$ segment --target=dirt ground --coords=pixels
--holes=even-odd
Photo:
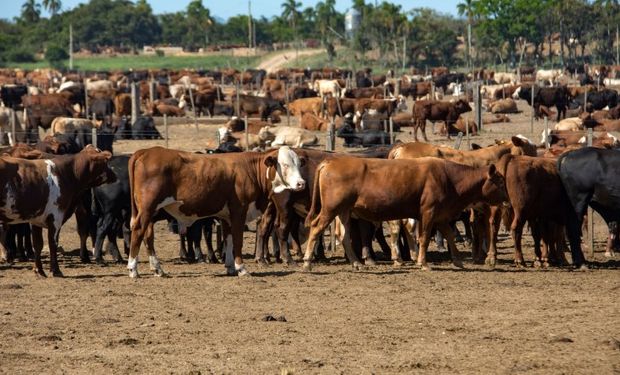
[[[59,243],[67,250],[60,260],[65,279],[36,279],[28,262],[0,266],[0,373],[54,373],[307,374],[471,373],[598,374],[620,373],[620,261],[603,258],[605,228],[596,216],[595,245],[594,265],[590,271],[517,269],[512,264],[512,241],[505,233],[500,234],[498,267],[493,272],[472,262],[465,244],[458,244],[465,257],[465,270],[453,269],[445,253],[429,252],[434,271],[424,272],[409,264],[397,270],[387,263],[355,272],[344,260],[341,246],[328,255],[330,262],[317,265],[311,274],[277,264],[262,269],[252,262],[254,232],[245,232],[244,252],[252,277],[226,277],[224,265],[184,264],[178,260],[178,239],[161,223],[156,224],[156,248],[169,278],[152,277],[146,262],[140,262],[141,279],[130,280],[124,265],[84,265],[78,262],[78,240],[73,219],[64,226]],[[170,125],[170,147],[199,151],[215,140],[215,125]],[[529,107],[520,103],[523,114],[511,115],[512,123],[490,126],[483,135],[471,139],[483,145],[518,132],[530,137]],[[122,141],[115,144],[115,152],[129,152],[156,144],[164,145],[164,141]],[[534,257],[530,233],[525,234],[525,257],[529,264]],[[542,121],[535,124],[536,142],[544,125]],[[407,128],[397,138],[410,140]],[[436,135],[433,140],[452,145]]]

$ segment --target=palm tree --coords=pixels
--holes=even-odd
[[[22,9],[21,18],[25,21],[29,23],[34,23],[38,21],[40,17],[41,5],[35,0],[26,0],[26,2],[22,5]]]
[[[471,43],[471,28],[472,28],[474,12],[475,12],[476,0],[463,0],[461,3],[457,4],[457,11],[460,16],[466,15],[468,23],[468,30],[467,32],[468,42],[466,46],[466,52],[468,65],[471,65],[471,53],[470,49]]]
[[[52,15],[52,16],[56,15],[61,8],[62,4],[61,0],[42,0],[43,7],[49,11]]]
[[[301,2],[294,0],[286,0],[280,5],[283,9],[282,16],[283,18],[288,20],[291,27],[292,27],[294,34],[296,34],[296,20],[299,16],[299,12],[298,8],[302,6]]]

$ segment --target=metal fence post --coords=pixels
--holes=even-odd
[[[97,130],[96,128],[92,128],[91,130],[92,142],[91,144],[96,148],[97,148]]]
[[[9,145],[14,147],[15,141],[17,139],[16,132],[16,116],[15,111],[12,107],[10,110],[10,125],[11,131],[8,136],[9,140]]]
[[[249,137],[248,120],[248,116],[247,113],[244,117],[244,126],[246,145],[246,151],[249,151]]]
[[[465,130],[467,145],[467,150],[470,150],[471,148],[470,137],[469,126],[469,122],[468,118],[465,118]]]
[[[463,134],[462,132],[459,132],[457,136],[457,139],[455,140],[454,149],[459,150],[462,142]]]
[[[393,118],[391,115],[389,118],[389,130],[390,140],[390,144],[394,144],[395,140],[394,137],[393,122]]]
[[[169,148],[169,140],[168,125],[167,116],[165,113],[163,116],[164,125],[165,137],[165,147],[168,148]]]
[[[534,83],[531,87],[531,101],[530,103],[531,107],[530,126],[530,133],[533,134],[534,132],[534,120],[535,114],[534,101],[536,84]]]
[[[550,146],[549,141],[549,133],[548,118],[546,115],[544,119],[545,133],[546,137],[545,138],[545,148],[548,149],[549,149]]]
[[[588,237],[589,255],[591,259],[594,255],[594,237],[593,214],[593,210],[590,205],[588,208],[587,213],[588,217],[587,221],[588,233]],[[592,148],[593,132],[592,128],[588,128],[587,133],[587,146]]]
[[[334,151],[335,147],[335,125],[333,121],[334,120],[330,120],[328,128],[326,146],[327,151]],[[332,253],[335,251],[336,244],[335,233],[335,221],[330,222],[330,241],[329,248]]]
[[[132,82],[131,85],[131,119],[132,125],[136,122],[140,114],[140,90],[138,85],[134,82]]]
[[[289,104],[289,100],[288,83],[286,80],[284,84],[285,88],[285,102],[286,110],[287,122],[287,126],[290,126],[290,117]]]
[[[483,132],[482,117],[482,101],[481,94],[480,89],[481,91],[481,86],[479,82],[477,82],[474,86],[475,116],[475,120],[477,123],[479,132]]]

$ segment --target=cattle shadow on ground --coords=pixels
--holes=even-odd
[[[70,275],[64,275],[64,278],[68,279],[81,280],[92,280],[111,277],[116,278],[123,277],[127,277],[127,274],[123,272],[124,273],[104,274],[92,274]]]
[[[277,276],[282,277],[291,275],[296,273],[300,271],[290,270],[274,270],[272,271],[253,271],[252,270],[251,275],[255,277],[266,277]]]
[[[610,259],[603,262],[596,261],[588,262],[589,267],[594,270],[599,269],[610,269],[608,270],[620,269],[620,260],[616,259]]]

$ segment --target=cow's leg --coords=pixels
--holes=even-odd
[[[320,236],[322,236],[323,232],[335,217],[335,215],[326,212],[325,206],[324,205],[319,215],[312,220],[310,227],[306,249],[303,260],[304,260],[303,271],[310,271],[312,266],[311,267],[311,263],[313,259],[314,253],[314,249]]]
[[[524,261],[522,253],[522,246],[521,248],[522,240],[522,235],[523,229],[525,222],[521,217],[519,212],[515,212],[515,213],[511,227],[511,233],[515,246],[515,255],[514,253],[515,261],[515,265],[518,267],[524,267]]]
[[[394,266],[401,266],[403,263],[398,242],[399,242],[399,237],[401,226],[401,220],[392,220],[388,222],[390,233],[391,255],[391,259],[394,263]]]
[[[277,221],[276,236],[277,234],[280,250],[280,257],[287,265],[292,267],[296,266],[296,262],[292,259],[290,248],[289,250],[288,238],[290,234],[293,239],[293,242],[297,242],[297,245],[299,245],[299,235],[298,230],[293,230],[291,223],[294,219],[289,219],[288,213],[281,212],[277,217]],[[298,226],[297,222],[294,223]]]
[[[431,270],[431,267],[427,264],[426,257],[426,253],[432,236],[433,222],[428,218],[422,217],[418,224],[419,242],[420,242],[418,256],[417,261],[417,265],[421,267],[422,270]]]
[[[426,120],[422,120],[420,124],[421,131],[425,142],[429,142],[428,141],[427,135],[425,129],[426,124]]]
[[[542,264],[541,261],[541,240],[543,236],[544,230],[545,230],[544,225],[540,220],[533,220],[529,221],[531,233],[534,242],[534,246],[535,258],[533,264],[534,268],[540,268]],[[544,248],[547,245],[543,245]]]
[[[482,243],[486,241],[486,247],[488,248],[485,263],[488,267],[494,268],[496,264],[497,256],[497,247],[496,249],[497,238],[495,228],[496,227],[495,214],[496,206],[490,207],[485,205],[481,214],[481,220],[483,224],[484,228],[484,235],[481,239]],[[482,248],[485,248],[484,243]]]
[[[193,249],[193,257],[196,262],[204,262],[204,256],[201,249],[202,229],[205,224],[205,220],[203,218],[202,220],[196,221],[193,225],[188,228],[188,242],[192,243]]]
[[[417,242],[414,237],[416,229],[417,229],[418,221],[414,219],[407,219],[403,224],[404,234],[404,238],[409,248],[409,260],[413,260],[411,253],[412,251],[417,258],[417,252],[419,251]]]
[[[130,250],[128,258],[128,263],[127,267],[130,271],[129,276],[133,278],[139,277],[137,268],[138,262],[138,258],[140,247],[145,237],[146,229],[151,223],[153,208],[152,212],[151,210],[138,211],[137,216],[132,218],[130,226],[131,228],[131,233]]]
[[[375,256],[372,247],[372,243],[376,229],[374,223],[363,220],[358,220],[361,244],[362,246],[362,259],[364,260],[364,264],[369,265],[376,265]]]
[[[274,202],[269,202],[268,206],[258,222],[256,230],[255,257],[255,261],[259,264],[265,265],[268,264],[267,258],[269,239],[269,237],[273,229],[274,223],[276,220],[276,214]]]
[[[35,259],[35,264],[34,271],[37,276],[46,277],[46,275],[43,269],[41,259],[41,253],[43,246],[42,227],[36,226],[32,226],[32,235],[34,251]]]
[[[418,141],[418,129],[420,128],[420,124],[419,120],[415,119],[414,118],[413,125],[413,131],[414,139],[417,143]]]
[[[617,238],[619,226],[617,221],[610,221],[608,224],[609,231],[607,244],[606,248],[605,257],[613,257],[615,256],[614,249],[615,248],[614,244]]]
[[[161,266],[160,262],[157,257],[155,252],[154,241],[154,223],[151,222],[146,228],[144,235],[144,242],[147,250],[147,254],[149,257],[149,265],[151,270],[154,271],[155,276],[166,276],[166,275]]]
[[[112,231],[108,232],[107,237],[108,238],[110,254],[113,258],[116,264],[117,263],[122,263],[123,261],[120,251],[117,244],[117,237],[116,233],[113,229]]]
[[[362,269],[362,265],[354,250],[352,245],[351,220],[350,214],[348,212],[338,215],[342,223],[344,231],[343,236],[342,244],[345,250],[345,254],[354,268],[358,270]]]
[[[375,229],[374,233],[374,237],[379,245],[381,249],[383,259],[389,259],[387,258],[391,256],[391,249],[386,240],[383,231],[383,225],[381,222]]]
[[[208,263],[218,263],[218,260],[215,254],[214,249],[212,244],[213,236],[213,228],[216,222],[212,218],[208,218],[207,221],[203,227],[203,233],[207,246],[207,255],[205,261]]]
[[[11,226],[7,224],[2,224],[0,227],[0,255],[1,255],[0,259],[0,263],[5,263],[3,262],[11,263],[11,258],[10,251],[7,244],[7,235],[10,230]]]
[[[90,233],[90,215],[84,206],[84,202],[80,203],[75,210],[75,216],[77,224],[78,233],[80,238],[80,261],[83,263],[90,263],[90,254],[87,248],[87,243],[88,237]]]
[[[449,223],[438,223],[437,226],[440,232],[442,232],[447,242],[448,249],[449,249],[452,260],[453,265],[458,268],[463,268],[463,263],[462,263],[460,254],[456,246],[455,238],[453,230]]]
[[[53,277],[64,277],[59,267],[57,257],[57,251],[58,243],[60,228],[57,228],[53,225],[49,225],[47,230],[48,234],[48,241],[50,256],[50,271]]]
[[[96,235],[94,256],[97,263],[104,263],[102,253],[102,249],[105,237],[110,233],[113,232],[114,218],[108,213],[104,213],[104,215],[99,218],[97,225],[97,230]]]
[[[250,275],[243,263],[242,255],[243,233],[247,210],[235,213],[231,209],[231,226],[230,231],[232,238],[229,239],[232,241],[232,251],[234,258],[234,269],[228,269],[228,274],[236,274],[240,276]]]

